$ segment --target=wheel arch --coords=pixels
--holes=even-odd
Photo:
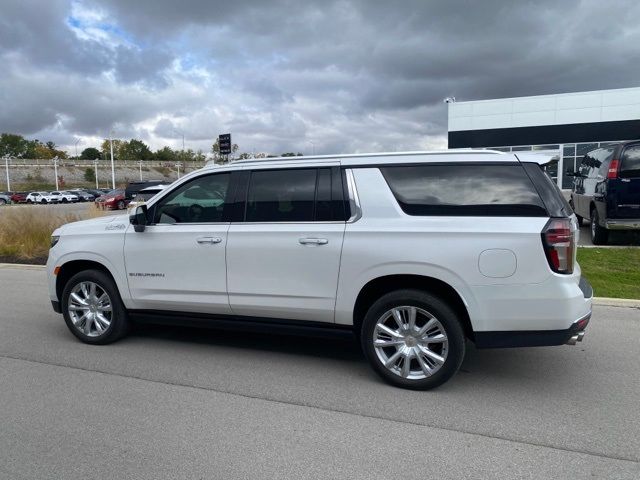
[[[430,292],[444,299],[456,312],[461,320],[462,326],[466,337],[473,340],[474,336],[472,325],[467,307],[462,297],[456,289],[444,281],[433,277],[413,274],[394,274],[377,277],[371,280],[361,288],[356,299],[353,311],[353,323],[355,332],[359,332],[365,315],[369,307],[381,296],[392,291],[403,289],[415,289]]]
[[[59,301],[62,301],[62,294],[65,287],[69,280],[76,274],[82,271],[89,270],[97,270],[101,271],[111,278],[121,298],[122,298],[122,293],[118,287],[118,283],[110,270],[103,264],[94,260],[71,260],[61,265],[57,275],[56,276],[56,294]]]

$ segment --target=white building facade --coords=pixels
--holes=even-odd
[[[487,148],[505,151],[553,150],[558,152],[560,160],[556,166],[551,167],[549,171],[561,188],[570,189],[574,179],[566,174],[576,171],[583,156],[595,148],[620,141],[640,139],[640,87],[621,89],[460,102],[448,103],[448,148]]]

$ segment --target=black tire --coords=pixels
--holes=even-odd
[[[39,203],[43,204],[47,204],[47,201],[44,199]]]
[[[451,378],[459,369],[464,358],[465,350],[465,335],[458,316],[449,304],[432,294],[424,291],[407,289],[389,292],[376,301],[368,310],[363,320],[360,338],[362,348],[367,359],[374,370],[378,374],[387,382],[398,387],[417,390],[428,390],[439,386]],[[445,361],[436,372],[429,376],[419,379],[413,379],[405,378],[384,366],[374,347],[374,336],[376,332],[376,324],[388,311],[396,307],[416,307],[428,312],[437,318],[445,332],[448,340],[448,348]]]
[[[79,339],[84,343],[100,345],[108,344],[118,340],[128,333],[129,323],[127,312],[123,304],[116,286],[114,282],[108,275],[101,271],[97,270],[85,270],[76,274],[68,281],[63,290],[61,306],[65,322],[70,331]],[[69,297],[74,287],[82,282],[93,282],[108,295],[111,302],[111,313],[110,324],[103,333],[98,336],[90,336],[81,331],[74,325],[69,313]]]
[[[583,217],[580,216],[576,214],[577,222],[578,227],[581,227],[583,224]]]
[[[594,245],[603,245],[607,244],[608,240],[609,231],[607,229],[600,226],[600,221],[597,209],[593,208],[591,211],[591,240]]]
[[[66,203],[69,201],[65,198],[63,198],[62,201],[62,203]]]
[[[122,200],[118,202],[117,205],[118,210],[123,210],[125,208],[125,204]]]
[[[0,199],[0,205],[5,205],[7,203],[5,199],[1,198]]]

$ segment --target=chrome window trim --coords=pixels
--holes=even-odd
[[[346,223],[355,223],[362,217],[362,213],[361,206],[352,169],[345,169],[347,183],[349,204],[350,206],[351,217],[347,219]]]

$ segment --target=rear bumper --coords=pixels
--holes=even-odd
[[[584,300],[589,302],[589,312],[583,315],[572,323],[569,328],[557,330],[526,330],[504,331],[482,331],[474,333],[474,341],[477,348],[498,348],[521,347],[550,346],[568,344],[575,344],[575,341],[581,341],[592,314],[591,307],[591,300],[593,296],[593,290],[589,282],[584,277],[580,277],[579,287],[584,297]]]
[[[610,230],[640,230],[640,219],[630,219],[626,220],[618,219],[607,219],[605,223],[605,227]]]

